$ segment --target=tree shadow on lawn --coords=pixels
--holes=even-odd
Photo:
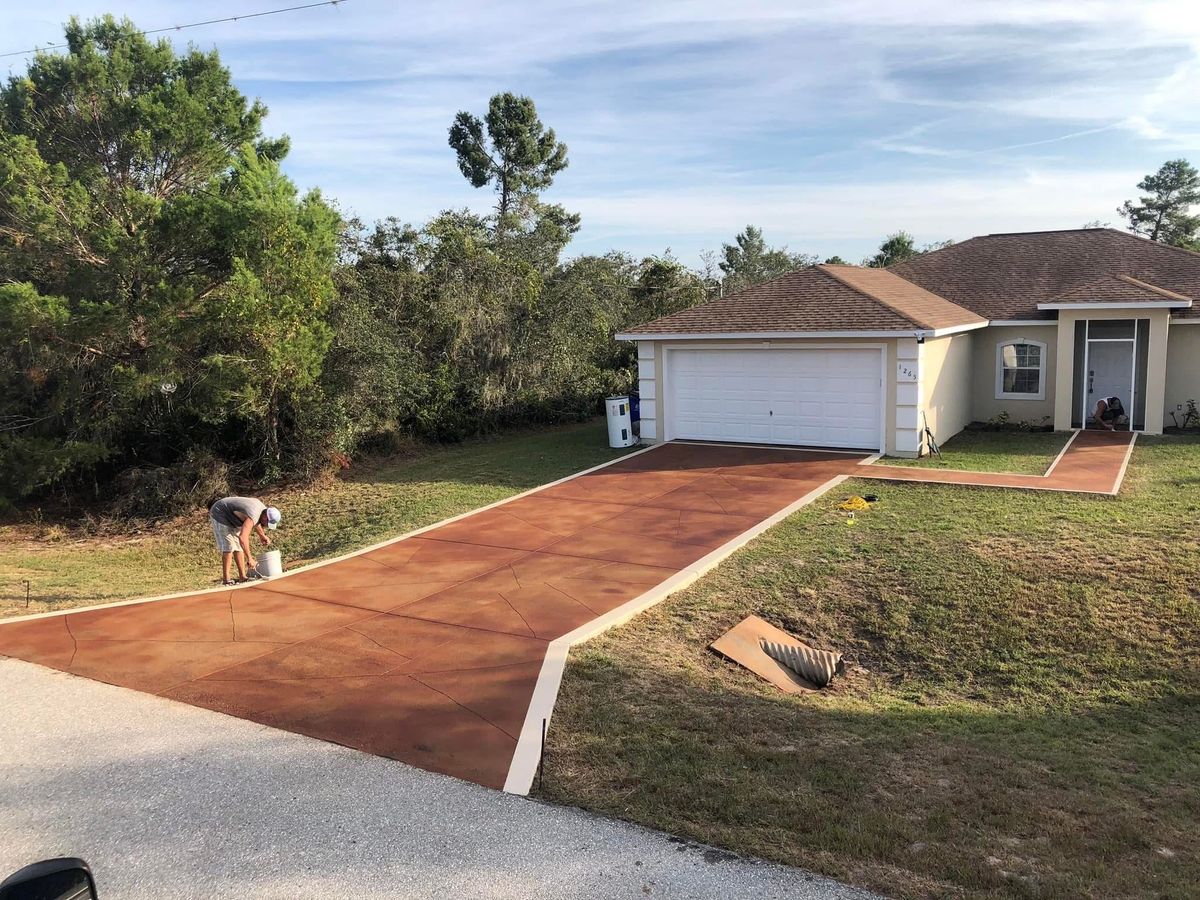
[[[1075,709],[1051,706],[994,708],[966,703],[928,706],[886,698],[868,701],[830,695],[790,697],[776,693],[739,668],[734,692],[700,673],[635,670],[585,646],[574,651],[549,737],[543,794],[548,799],[579,805],[745,853],[800,866],[898,896],[1188,896],[1200,879],[1193,829],[1200,806],[1200,698],[1188,691]]]

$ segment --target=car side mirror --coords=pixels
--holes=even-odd
[[[0,900],[98,900],[95,883],[89,867],[84,860],[76,858],[57,858],[32,864],[21,869],[0,883]]]

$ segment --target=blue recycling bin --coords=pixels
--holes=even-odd
[[[631,422],[636,423],[640,421],[640,396],[636,393],[629,393],[630,414]]]

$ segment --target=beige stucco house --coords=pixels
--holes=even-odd
[[[1120,396],[1134,430],[1156,435],[1200,390],[1200,315],[1191,298],[1200,294],[1200,255],[1105,228],[991,235],[974,238],[884,269],[834,265],[814,265],[737,293],[634,328],[617,339],[637,342],[643,442],[690,439],[876,450],[887,455],[916,456],[924,451],[923,427],[926,422],[940,443],[970,423],[999,417],[1064,430],[1085,426],[1099,397]]]

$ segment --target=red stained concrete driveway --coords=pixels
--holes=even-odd
[[[670,443],[376,549],[250,587],[67,613],[0,625],[0,654],[316,737],[497,788],[503,787],[549,642],[629,602],[837,476],[850,474],[864,457],[839,453]]]
[[[864,454],[669,443],[392,543],[250,587],[40,617],[0,625],[1,654],[326,740],[500,789],[504,786],[549,643],[634,600],[837,477],[849,476],[1116,494],[1131,450],[1131,435],[1085,434],[1076,437],[1045,477],[861,465]]]

